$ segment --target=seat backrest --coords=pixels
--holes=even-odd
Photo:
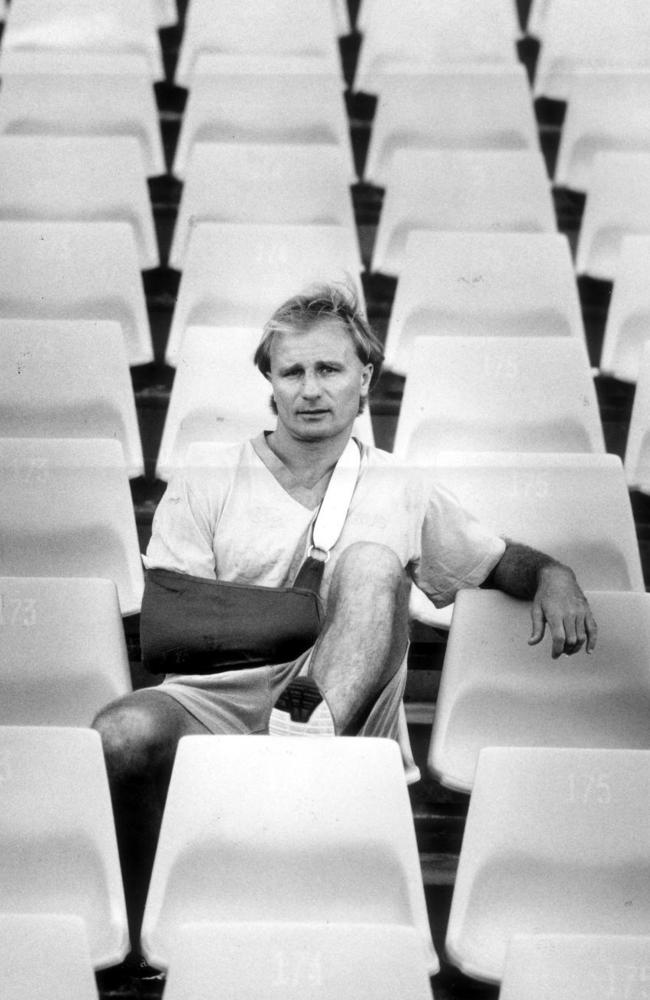
[[[311,1000],[394,1000],[395,995],[404,1000],[431,1000],[431,991],[419,933],[410,927],[390,925],[283,923],[237,923],[214,925],[190,924],[180,929],[173,944],[165,989],[168,1000],[185,1000],[205,994],[218,981],[221,990],[243,1000],[253,1000],[263,995],[273,1000],[303,1000],[307,988]]]
[[[607,71],[593,70],[573,73],[566,114],[563,122],[554,178],[555,185],[578,191],[587,191],[591,188],[593,160],[596,153],[602,151],[650,152],[650,71]]]
[[[57,914],[27,914],[1,913],[0,918],[0,995],[15,1000],[38,1000],[47,996],[51,1000],[68,1000],[72,996],[78,1000],[97,1000],[97,990],[84,922],[81,917]]]
[[[0,706],[0,725],[90,726],[96,714],[111,701],[130,692],[131,682],[124,633],[115,584],[110,580],[96,579],[2,577],[0,583],[0,673],[3,696]]]
[[[462,0],[424,5],[414,0],[405,0],[397,11],[391,0],[372,0],[372,5],[362,10],[363,38],[354,82],[355,90],[374,92],[378,90],[378,79],[388,72],[399,72],[405,67],[418,65],[423,68],[438,64],[470,63],[507,65],[517,61],[516,39],[520,34],[514,5],[508,0],[491,0],[478,6],[470,0]]]
[[[650,897],[639,888],[648,884],[650,873],[650,832],[645,805],[650,794],[650,750],[492,747],[481,750],[468,812],[446,936],[446,949],[451,961],[469,975],[496,982],[502,977],[508,940],[516,933],[645,934],[650,914]]]
[[[297,5],[291,0],[269,0],[263,5],[243,5],[236,0],[223,0],[217,7],[209,0],[192,0],[188,9],[175,77],[176,85],[187,86],[191,79],[193,64],[198,54],[204,52],[253,54],[282,53],[327,59],[333,73],[341,74],[341,64],[337,41],[337,32],[331,0],[322,3],[317,0],[303,0]]]
[[[395,438],[394,453],[408,462],[429,464],[443,451],[580,452],[605,452],[605,447],[597,399],[584,343],[573,337],[422,337],[413,340]]]
[[[472,788],[479,751],[486,746],[546,746],[649,749],[648,720],[650,716],[650,594],[625,592],[588,592],[587,596],[598,626],[598,644],[590,656],[580,652],[569,660],[552,661],[549,638],[534,648],[526,644],[531,628],[530,605],[496,591],[463,590],[457,596],[446,650],[427,766],[444,784],[468,793]]]
[[[68,222],[0,221],[0,314],[4,319],[115,321],[121,325],[129,365],[145,364],[153,360],[153,348],[133,228],[127,222]]]
[[[356,230],[337,225],[259,225],[201,222],[191,230],[166,352],[167,363],[175,366],[184,331],[188,325],[260,327],[283,301],[316,283],[349,281],[353,286],[362,305],[364,301],[360,277],[362,268]]]
[[[647,985],[650,956],[650,940],[645,935],[608,934],[515,934],[511,940],[507,951],[499,1000],[550,1000],[560,994],[568,1000],[609,1000],[614,996],[642,997]]]
[[[66,73],[59,67],[48,72],[34,72],[32,65],[25,65],[21,70],[3,75],[0,97],[0,133],[27,135],[101,136],[133,136],[137,138],[143,151],[147,176],[163,174],[166,169],[154,92],[150,80],[133,72],[120,73],[106,67],[106,56],[98,52],[96,66],[85,73],[73,53],[71,60],[64,59],[68,67]],[[70,72],[76,64],[78,72]]]
[[[91,729],[20,726],[0,726],[0,784],[3,807],[0,813],[0,881],[3,913],[75,916],[84,920],[93,968],[103,968],[120,963],[128,951],[128,935],[124,897],[107,776],[99,734]]]
[[[159,259],[153,216],[141,150],[136,137],[95,137],[27,136],[0,134],[0,219],[83,221],[125,221],[133,226],[141,269],[158,267]]]
[[[645,591],[638,545],[630,500],[620,458],[611,454],[509,454],[504,452],[476,454],[460,452],[442,456],[431,472],[438,482],[452,491],[468,511],[497,533],[544,551],[572,567],[584,590],[604,590]]]
[[[646,493],[650,492],[650,337],[642,348],[637,382],[628,430],[624,460],[626,479],[629,487]]]
[[[0,442],[0,534],[2,538],[2,566],[5,575],[28,577],[98,577],[112,580],[117,585],[122,614],[131,614],[139,610],[143,585],[143,576],[132,500],[121,445],[113,439],[58,439],[2,438]]]
[[[178,213],[170,255],[170,266],[181,270],[189,229],[199,221],[252,223],[338,224],[353,228],[355,224],[349,181],[348,159],[341,148],[333,144],[259,144],[215,142],[197,142],[192,148]]]
[[[134,397],[122,331],[119,323],[108,321],[32,320],[0,320],[0,419],[4,437],[74,437],[113,438],[121,441],[129,477],[137,477],[145,472]]]
[[[600,371],[626,382],[636,382],[639,377],[643,348],[650,336],[650,288],[647,276],[647,262],[650,257],[650,233],[642,235],[628,233],[622,236],[614,278],[614,285],[607,313],[600,364]]]
[[[523,65],[484,66],[464,65],[455,68],[440,67],[435,71],[388,74],[378,81],[378,99],[364,171],[364,180],[380,186],[385,184],[388,164],[395,150],[401,148],[538,149],[538,136],[526,74]]]
[[[196,141],[232,142],[234,137],[245,143],[281,143],[333,144],[341,147],[348,159],[350,184],[356,179],[342,81],[336,74],[300,72],[197,73],[193,80],[184,113],[173,163],[173,174],[180,179],[184,179],[191,148]]]
[[[178,929],[185,921],[238,923],[291,921],[309,923],[399,924],[418,928],[423,956],[430,974],[439,969],[429,929],[411,811],[398,744],[391,740],[349,737],[296,740],[279,737],[183,737],[176,756],[144,916],[142,940],[146,956],[155,966],[167,967]],[[242,796],[243,782],[251,793]]]
[[[397,150],[392,158],[387,172],[385,193],[372,258],[372,270],[399,276],[403,267],[406,238],[410,230],[416,228],[443,231],[555,232],[557,228],[549,183],[542,157],[538,151],[484,150]]]
[[[386,363],[393,371],[406,372],[409,351],[416,336],[432,335],[445,336],[469,335],[518,337],[571,335],[583,341],[585,336],[581,311],[568,240],[563,233],[455,233],[411,230],[406,241],[405,257],[390,315],[385,347]]]
[[[622,238],[627,233],[650,235],[650,153],[600,152],[594,156],[591,182],[584,208],[576,253],[576,269],[579,274],[585,274],[600,280],[613,281],[616,277]]]
[[[152,0],[143,0],[135,5],[128,0],[106,0],[99,10],[95,10],[82,0],[16,0],[10,8],[2,41],[4,49],[72,49],[96,52],[112,51],[141,53],[147,57],[152,78],[159,81],[164,79],[160,40],[157,33],[157,23]]]

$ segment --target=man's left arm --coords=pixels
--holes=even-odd
[[[577,581],[573,570],[544,553],[522,544],[506,540],[505,552],[482,586],[496,588],[516,598],[531,601],[532,632],[528,641],[531,646],[541,642],[547,624],[552,640],[552,657],[556,658],[564,653],[571,655],[577,652],[584,646],[587,653],[591,653],[595,647],[597,636],[597,625],[586,598]]]

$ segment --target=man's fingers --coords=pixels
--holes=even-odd
[[[565,649],[566,639],[563,620],[549,621],[549,627],[552,639],[552,658],[555,659],[561,656]]]
[[[598,626],[590,610],[585,617],[585,624],[587,635],[586,653],[590,653],[594,650],[597,640]]]
[[[543,638],[545,627],[545,619],[541,607],[538,603],[534,602],[531,610],[532,626],[532,632],[527,644],[532,645],[538,644]]]

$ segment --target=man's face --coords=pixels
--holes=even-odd
[[[336,320],[327,319],[315,322],[306,332],[277,334],[273,339],[270,358],[271,368],[268,377],[271,382],[278,414],[278,421],[291,436],[303,440],[321,440],[330,438],[350,429],[358,413],[360,399],[367,397],[373,365],[364,365],[357,355],[351,336],[343,325]]]

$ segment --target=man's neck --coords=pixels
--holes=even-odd
[[[333,469],[344,450],[350,437],[349,431],[335,437],[322,440],[311,440],[307,441],[295,438],[288,434],[282,425],[278,425],[273,433],[267,437],[267,443],[273,452],[298,479],[303,480],[317,481],[329,470]]]

